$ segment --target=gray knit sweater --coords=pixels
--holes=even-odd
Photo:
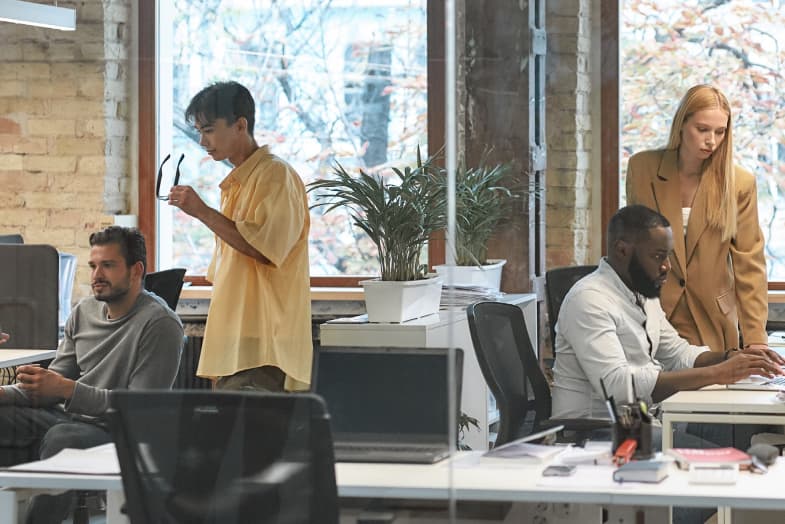
[[[170,389],[178,369],[183,337],[183,329],[180,320],[159,297],[143,290],[131,310],[122,318],[108,320],[106,304],[91,297],[83,299],[74,309],[66,323],[64,337],[49,368],[76,382],[73,396],[61,406],[68,412],[98,418],[109,408],[109,391],[116,389],[142,390],[147,389]],[[32,405],[28,395],[16,385],[2,386],[3,394],[0,398],[1,404]],[[40,399],[35,405],[42,406],[61,403],[63,398]]]

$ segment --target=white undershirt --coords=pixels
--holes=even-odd
[[[684,233],[685,239],[686,237],[688,224],[691,211],[691,207],[682,207],[682,214]]]

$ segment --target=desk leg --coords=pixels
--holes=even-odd
[[[17,496],[15,491],[10,489],[0,489],[0,508],[3,508],[0,512],[0,524],[17,524],[18,515],[17,514],[18,507],[17,506]]]
[[[663,452],[673,447],[673,426],[671,418],[666,411],[666,413],[663,413],[662,420],[662,450]]]
[[[114,491],[109,489],[106,493],[107,497],[106,514],[106,524],[129,524],[129,520],[127,516],[120,511],[125,501],[123,490]]]

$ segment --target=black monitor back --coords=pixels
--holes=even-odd
[[[177,391],[117,391],[112,393],[109,421],[118,452],[131,524],[180,523],[287,523],[296,524],[337,523],[337,501],[332,444],[327,413],[323,401],[316,395],[181,390]]]
[[[12,336],[6,346],[12,348],[37,349],[56,349],[58,341],[59,254],[54,247],[46,245],[0,244],[0,328]]]

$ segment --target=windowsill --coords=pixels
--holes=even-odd
[[[311,289],[311,301],[363,301],[364,299],[362,288],[348,287],[315,287]],[[180,297],[183,299],[211,299],[212,286],[187,286],[182,289]]]
[[[340,301],[360,301],[364,300],[362,288],[354,287],[313,287],[311,290],[311,300]],[[207,299],[211,298],[212,286],[185,286],[181,293],[181,298],[188,299]],[[769,303],[785,303],[785,290],[769,290],[768,295],[768,299]]]

